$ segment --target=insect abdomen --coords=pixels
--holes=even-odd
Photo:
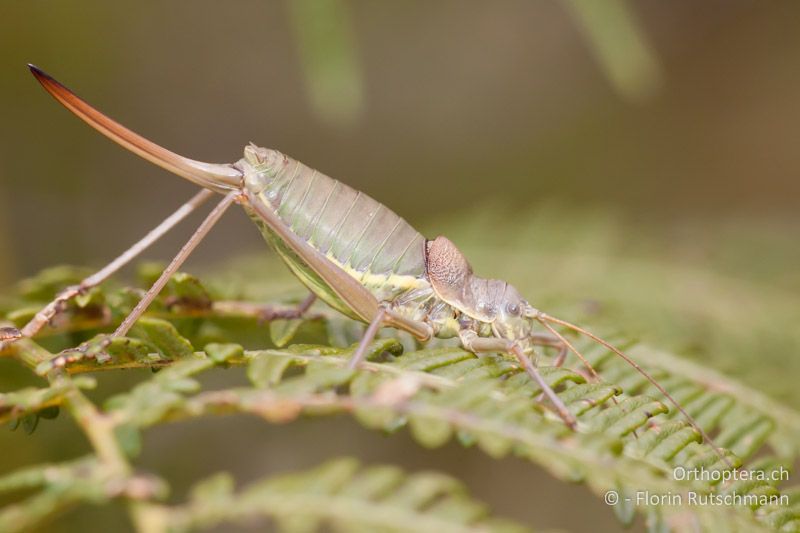
[[[363,274],[392,275],[418,277],[425,276],[424,238],[404,220],[388,208],[368,196],[293,159],[285,156],[284,163],[263,193],[282,220],[298,235],[342,266]]]

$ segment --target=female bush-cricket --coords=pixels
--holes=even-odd
[[[110,276],[216,192],[224,196],[113,335],[124,336],[177,269],[232,203],[241,205],[294,274],[316,296],[341,313],[369,325],[348,365],[358,367],[379,328],[385,326],[407,331],[421,341],[436,337],[445,338],[458,337],[464,348],[475,353],[498,352],[513,355],[544,392],[565,424],[574,429],[577,421],[542,377],[530,358],[537,344],[561,348],[554,364],[560,365],[569,349],[581,359],[595,378],[600,379],[585,358],[553,325],[567,327],[589,337],[617,354],[649,380],[687,419],[724,460],[728,462],[706,434],[664,388],[624,353],[589,331],[535,309],[506,281],[476,277],[464,255],[444,236],[428,241],[402,218],[372,198],[277,151],[249,144],[244,150],[244,157],[234,164],[208,164],[185,158],[157,145],[106,117],[37,67],[30,65],[31,71],[44,88],[64,106],[107,137],[161,167],[205,188],[116,260],[78,286],[66,289],[21,330],[22,336],[32,336],[56,314],[65,301]],[[308,299],[294,313],[299,317],[312,301]],[[537,323],[547,331],[534,332]]]

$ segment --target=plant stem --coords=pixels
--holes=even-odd
[[[64,368],[56,368],[48,373],[47,379],[51,386],[60,388],[65,391],[62,404],[74,419],[87,438],[95,453],[101,466],[105,471],[105,479],[120,480],[126,485],[133,481],[133,469],[120,446],[115,435],[116,422],[97,407],[75,384]],[[40,364],[54,358],[52,354],[30,339],[22,338],[11,344],[7,351],[35,373]],[[143,503],[135,498],[148,499],[152,491],[146,489],[135,495],[125,490],[124,495],[132,499],[129,504],[129,512],[132,520],[138,531],[144,531],[138,518]],[[129,488],[122,486],[122,490]]]

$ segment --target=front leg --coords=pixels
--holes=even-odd
[[[495,337],[480,337],[474,330],[463,330],[458,334],[464,348],[474,353],[502,352],[511,354],[515,356],[529,375],[542,389],[552,403],[565,424],[571,429],[575,430],[577,422],[574,416],[570,413],[561,399],[557,396],[553,390],[544,380],[530,359],[517,344],[512,341]]]

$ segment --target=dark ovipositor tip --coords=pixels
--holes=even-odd
[[[38,77],[41,76],[47,76],[40,68],[35,65],[31,63],[28,63],[27,65],[29,69],[34,75]]]
[[[34,64],[29,63],[28,66],[29,69],[34,76],[40,83],[44,84],[47,82],[55,82],[55,80],[48,74]]]

